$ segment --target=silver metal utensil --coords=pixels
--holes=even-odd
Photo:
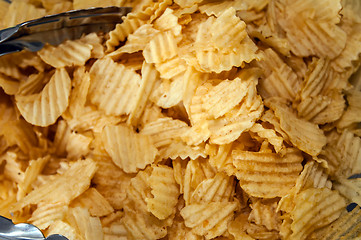
[[[45,240],[43,239],[50,240],[69,240],[65,237],[57,234],[49,236],[50,237],[45,238],[43,234],[38,228],[33,225],[25,223],[14,224],[11,220],[2,216],[0,216],[0,240]]]
[[[116,24],[122,22],[122,17],[128,14],[131,10],[131,8],[125,7],[106,7],[104,8],[94,8],[78,10],[74,10],[58,14],[46,16],[38,19],[32,20],[19,24],[14,27],[8,28],[0,31],[0,56],[10,53],[17,52],[26,49],[34,52],[39,50],[47,43],[53,45],[57,45],[68,39],[70,40],[79,38],[84,34],[95,32],[108,32],[114,28]]]

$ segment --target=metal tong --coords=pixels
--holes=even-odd
[[[53,45],[57,45],[68,39],[71,40],[80,38],[83,34],[87,34],[93,32],[108,32],[114,28],[116,24],[122,22],[122,17],[128,14],[131,10],[131,8],[125,7],[108,7],[104,8],[94,8],[78,10],[74,10],[58,14],[46,16],[38,19],[32,20],[19,24],[14,27],[8,28],[0,31],[0,56],[11,53],[20,51],[25,49],[34,52],[40,50],[47,43]]]
[[[6,218],[2,216],[0,216],[0,239],[3,240],[58,240],[68,240],[67,238],[61,235],[56,234],[49,236],[46,239],[43,234],[38,228],[33,225],[25,223],[20,223],[15,225],[11,220]]]

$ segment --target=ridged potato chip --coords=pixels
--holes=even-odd
[[[191,197],[191,203],[199,203],[220,202],[225,202],[230,201],[234,193],[233,189],[235,184],[233,177],[230,177],[223,173],[217,173],[213,178],[207,179],[202,181],[197,187],[194,191]]]
[[[152,198],[146,198],[145,200],[147,204],[148,211],[161,220],[165,219],[175,213],[175,207],[178,201],[179,191],[178,186],[173,176],[173,169],[165,166],[153,166],[153,170],[149,178],[149,183],[151,190]]]
[[[322,148],[326,143],[326,138],[323,133],[322,129],[319,129],[318,125],[308,122],[306,120],[299,118],[282,102],[283,100],[275,98],[267,99],[270,101],[265,101],[266,106],[268,106],[275,111],[275,114],[280,121],[280,126],[283,131],[285,131],[289,138],[292,143],[301,150],[313,156],[317,155],[321,152]]]
[[[143,55],[147,63],[160,63],[164,62],[164,61],[174,57],[177,53],[177,42],[174,35],[171,30],[169,30],[165,32],[161,32],[155,35],[153,39],[148,43],[143,52]]]
[[[123,65],[115,62],[109,58],[103,58],[105,59],[100,59],[95,62],[89,71],[90,77],[89,97],[91,102],[95,104],[108,115],[117,115],[128,114],[134,109],[134,101],[136,97],[136,93],[139,88],[141,77],[134,71],[128,69]]]
[[[42,126],[47,126],[54,123],[57,119],[66,109],[68,105],[71,85],[71,81],[67,72],[64,68],[56,70],[54,74],[50,80],[41,92],[37,94],[28,95],[24,96],[18,95],[16,97],[16,103],[19,110],[22,115],[26,121],[35,125]]]
[[[351,179],[347,179],[341,178],[337,180],[337,181],[333,186],[339,193],[351,202],[358,203],[356,204],[361,205],[361,181],[359,178]]]
[[[321,238],[333,240],[339,239],[343,239],[348,240],[360,238],[361,211],[359,207],[355,207],[351,212],[345,213],[339,218],[328,226],[321,229],[313,233],[311,236],[314,239],[319,239]]]
[[[106,126],[103,131],[102,136],[102,140],[104,144],[105,149],[111,157],[114,163],[119,167],[126,173],[135,173],[140,169],[144,169],[147,165],[153,163],[158,152],[152,142],[150,137],[144,134],[140,134],[136,133],[129,127],[125,125],[119,125],[115,126]]]
[[[93,46],[89,44],[83,42],[80,40],[71,41],[69,40],[55,47],[51,45],[47,45],[38,52],[38,54],[43,61],[52,66],[56,68],[61,68],[69,66],[80,66],[84,65],[87,60],[91,57],[91,53]]]
[[[272,129],[265,128],[262,124],[256,123],[255,123],[250,130],[252,132],[256,133],[259,137],[267,139],[268,142],[273,146],[276,153],[278,153],[285,148],[284,144],[283,143],[283,138],[277,135],[276,131]]]
[[[20,210],[26,206],[30,204],[35,204],[46,201],[46,202],[51,203],[61,202],[67,204],[78,196],[88,188],[90,184],[90,180],[94,174],[97,168],[96,163],[92,160],[88,159],[86,160],[80,160],[75,162],[65,173],[61,175],[57,175],[53,180],[46,184],[40,186],[32,191],[22,199],[16,203],[13,207],[14,211]],[[53,194],[49,194],[49,192],[53,192]]]
[[[206,239],[211,239],[221,235],[226,231],[227,225],[231,220],[233,216],[233,212],[238,208],[238,202],[210,202],[212,203],[196,204],[191,204],[185,207],[181,210],[181,214],[184,219],[186,227],[192,228],[193,233],[200,235],[204,235]]]
[[[327,188],[319,189],[315,189],[311,188],[301,192],[296,196],[295,201],[295,206],[291,213],[291,217],[293,221],[291,225],[292,235],[291,233],[290,239],[307,239],[312,232],[325,226],[331,223],[339,217],[343,209],[346,205],[345,201],[338,193]]]
[[[351,175],[359,173],[361,169],[360,159],[361,157],[360,144],[361,146],[361,139],[348,130],[344,130],[336,141],[330,141],[326,146],[322,153],[329,166],[330,171],[330,175],[334,176],[343,177],[350,177]]]
[[[58,220],[63,220],[68,210],[68,206],[63,203],[54,203],[48,204],[41,202],[40,202],[37,207],[37,208],[33,213],[30,219],[29,220],[32,224],[36,225],[38,228],[43,230],[47,228],[54,222]]]
[[[141,72],[142,74],[142,79],[139,90],[138,90],[134,105],[134,109],[130,114],[127,122],[136,127],[138,124],[148,101],[149,96],[150,96],[154,86],[155,82],[159,79],[159,75],[152,64],[144,63],[143,64]]]
[[[27,194],[32,190],[31,188],[31,184],[35,182],[36,179],[40,174],[51,157],[47,156],[39,159],[30,161],[29,165],[24,173],[23,180],[18,186],[17,199],[18,200],[22,199]]]
[[[268,198],[281,197],[287,194],[287,193],[295,184],[298,176],[302,169],[301,163],[303,160],[301,153],[296,149],[288,149],[286,154],[283,158],[274,153],[251,152],[234,150],[232,152],[233,163],[237,170],[236,174],[235,174],[240,181],[239,184],[249,195],[256,197]]]

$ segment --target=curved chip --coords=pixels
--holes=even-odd
[[[84,65],[87,60],[91,57],[91,53],[93,46],[89,44],[83,42],[79,40],[72,41],[68,40],[55,47],[51,45],[46,46],[37,52],[41,59],[48,64],[56,68],[61,68],[69,66],[80,66]]]
[[[343,210],[346,206],[345,200],[335,191],[333,191],[327,188],[319,189],[310,188],[301,192],[296,196],[295,201],[295,206],[291,213],[291,217],[293,221],[291,225],[292,234],[291,234],[290,238],[295,239],[308,239],[311,233],[331,223],[338,218]]]
[[[117,115],[130,114],[134,108],[134,104],[141,79],[140,75],[134,71],[125,67],[123,64],[119,64],[108,58],[104,58],[96,61],[91,68],[89,73],[91,80],[89,90],[89,97],[91,102],[99,106],[99,108],[109,115]]]
[[[238,202],[210,202],[212,203],[196,204],[192,204],[185,207],[181,210],[181,215],[184,219],[186,227],[192,228],[193,232],[198,235],[204,235],[206,239],[211,239],[221,235],[226,231],[228,223],[231,221],[234,214],[238,207]]]
[[[177,205],[179,193],[179,187],[174,178],[173,173],[173,169],[169,167],[165,166],[153,166],[153,170],[149,178],[149,184],[151,189],[152,198],[146,198],[147,207],[150,212],[159,219],[165,219],[171,215],[175,213],[175,206]]]
[[[236,175],[239,180],[240,186],[250,195],[255,197],[272,198],[285,196],[295,184],[298,176],[302,169],[302,164],[303,158],[301,152],[296,149],[287,149],[286,156],[282,157],[275,153],[259,152],[250,152],[237,150],[233,150],[232,153],[233,163],[237,170]]]
[[[135,173],[140,169],[144,169],[147,165],[153,163],[158,152],[152,142],[150,137],[143,134],[139,134],[135,133],[133,129],[125,125],[118,125],[116,126],[106,126],[102,133],[102,140],[104,144],[105,149],[111,157],[114,163],[124,171],[128,173]]]
[[[56,122],[57,118],[65,111],[68,105],[71,86],[71,81],[67,72],[64,68],[60,68],[62,69],[57,69],[52,77],[41,92],[37,94],[28,95],[24,96],[18,95],[15,97],[17,106],[20,112],[27,122],[39,126],[48,126]]]

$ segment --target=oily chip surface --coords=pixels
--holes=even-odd
[[[132,7],[132,11],[108,33],[92,33],[56,46],[48,45],[36,53],[24,51],[0,57],[0,215],[10,218],[16,223],[27,222],[35,225],[47,235],[61,234],[72,240],[145,240],[168,239],[206,240],[345,239],[361,239],[361,106],[361,73],[359,69],[361,59],[361,5],[359,0],[111,0],[104,1],[64,0],[0,1],[0,29],[10,27],[27,20],[71,10],[93,7],[119,6]]]

